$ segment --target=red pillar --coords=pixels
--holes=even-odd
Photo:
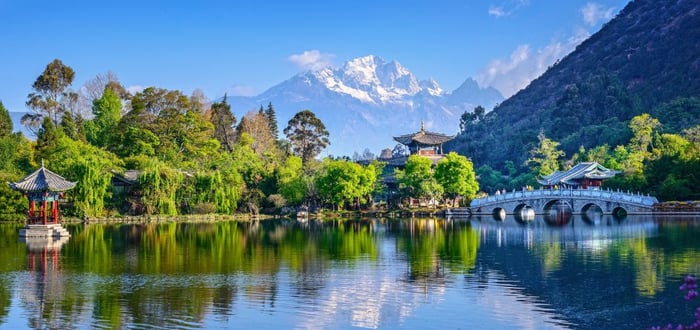
[[[47,216],[48,218],[47,210],[47,203],[46,198],[44,198],[42,207],[43,219],[43,224],[46,225],[47,223]]]
[[[35,204],[34,199],[33,201],[28,193],[29,204],[28,217],[30,224],[32,221],[34,210]]]
[[[53,223],[58,223],[58,218],[57,214],[58,208],[57,210],[58,203],[55,199],[53,202],[52,200],[52,213]]]

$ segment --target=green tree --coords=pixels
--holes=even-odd
[[[298,155],[302,160],[303,164],[307,164],[312,159],[320,153],[330,142],[328,138],[329,134],[321,120],[317,118],[315,114],[309,110],[304,110],[294,115],[296,116],[289,120],[288,125],[283,132],[291,142],[294,154]]]
[[[441,196],[444,190],[442,186],[438,183],[433,174],[431,169],[432,163],[431,159],[417,155],[411,155],[406,162],[404,170],[396,169],[395,175],[399,183],[399,187],[407,197],[417,198],[421,199],[424,198],[433,199]]]
[[[326,159],[323,163],[323,168],[316,181],[316,188],[321,199],[331,204],[336,208],[341,208],[347,202],[352,201],[357,209],[362,198],[366,197],[373,191],[376,178],[376,172],[373,164],[365,167],[351,161]]]
[[[65,135],[69,137],[74,140],[85,141],[84,124],[84,120],[80,114],[68,112],[64,112],[61,118],[60,126]]]
[[[76,206],[76,215],[99,216],[103,215],[111,194],[111,183],[112,171],[117,171],[122,167],[122,163],[115,155],[79,140],[74,140],[64,134],[56,135],[57,139],[54,143],[44,147],[37,152],[37,156],[45,160],[52,170],[60,174],[69,180],[77,182],[75,189],[71,191],[70,195]]]
[[[226,151],[231,152],[235,143],[235,128],[237,120],[233,113],[231,112],[230,105],[226,102],[227,97],[225,94],[222,102],[216,102],[212,104],[210,112],[210,121],[214,127],[214,137],[218,140],[220,144]]]
[[[271,102],[270,102],[265,110],[265,114],[267,117],[269,125],[271,135],[276,139],[278,139],[279,132],[277,119],[275,110]]]
[[[308,188],[303,177],[302,162],[301,158],[294,156],[289,156],[286,161],[285,164],[277,169],[277,177],[279,189],[279,193],[283,196],[288,203],[292,205],[298,205],[303,201],[306,196]]]
[[[112,88],[106,87],[101,97],[93,101],[92,112],[94,118],[85,122],[85,133],[87,141],[92,144],[99,147],[106,147],[112,141],[120,119],[122,106],[121,101],[119,97]]]
[[[12,133],[13,129],[13,125],[11,117],[8,110],[4,107],[3,103],[0,100],[0,137],[3,137],[8,136]]]
[[[483,165],[476,169],[476,173],[479,178],[478,182],[480,187],[482,191],[489,193],[493,193],[497,190],[504,189],[506,186],[505,181],[501,172],[487,165]]]
[[[194,199],[196,209],[203,210],[201,206],[207,204],[212,205],[212,212],[223,214],[232,214],[236,211],[241,192],[243,181],[239,173],[229,166],[215,171],[210,171],[206,173],[198,173],[195,177],[195,193],[189,197]]]
[[[67,110],[66,108],[71,99],[77,99],[77,95],[69,90],[69,88],[73,81],[75,73],[71,67],[64,65],[59,59],[55,59],[48,64],[42,74],[36,80],[32,86],[35,92],[29,93],[26,105],[32,109],[39,115],[46,115],[51,119],[54,125],[58,124],[62,114]]]
[[[250,135],[253,139],[251,147],[259,156],[269,152],[273,154],[277,154],[277,149],[276,138],[270,133],[269,119],[262,110],[258,112],[253,111],[249,112],[242,118],[237,130],[239,136],[244,133]]]
[[[156,159],[151,159],[150,162],[138,178],[139,186],[141,189],[141,200],[145,208],[147,214],[153,214],[174,215],[178,214],[178,210],[176,198],[177,191],[183,181],[183,174],[179,171],[170,167],[164,163]]]
[[[630,149],[633,153],[639,153],[642,157],[642,159],[646,159],[650,157],[650,152],[649,148],[652,147],[653,135],[654,131],[660,124],[660,122],[646,113],[633,117],[630,121],[629,126],[632,131],[633,136],[629,143]]]
[[[454,152],[450,152],[442,159],[438,163],[435,168],[434,173],[437,182],[444,188],[445,192],[452,195],[453,207],[457,196],[464,196],[469,200],[473,199],[476,193],[479,189],[479,185],[477,181],[472,162],[465,157]]]
[[[543,176],[548,175],[560,169],[559,159],[565,155],[565,153],[558,149],[559,143],[546,137],[542,130],[538,135],[538,146],[534,147],[530,152],[530,157],[525,164],[532,167],[532,172],[537,176]]]

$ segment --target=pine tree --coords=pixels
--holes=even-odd
[[[268,108],[264,111],[268,119],[269,123],[270,131],[273,137],[277,140],[279,132],[278,129],[278,125],[276,117],[276,113],[273,106],[271,102],[270,102],[267,107]]]
[[[8,136],[12,134],[13,129],[13,125],[11,117],[8,111],[4,106],[0,100],[0,137]]]
[[[224,95],[223,101],[212,104],[211,109],[211,118],[210,120],[214,126],[214,137],[219,141],[221,145],[226,151],[230,152],[233,150],[233,146],[235,142],[235,135],[236,117],[235,117],[226,101],[228,95]]]

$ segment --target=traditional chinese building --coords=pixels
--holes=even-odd
[[[27,224],[25,228],[20,230],[20,237],[54,237],[71,236],[59,223],[61,218],[59,206],[59,201],[65,191],[73,188],[76,183],[68,181],[57,174],[45,168],[42,161],[42,167],[27,176],[19,182],[9,183],[10,187],[15,190],[25,193],[28,199],[29,205],[29,210],[27,216]]]
[[[576,165],[567,171],[556,171],[549,175],[541,177],[537,179],[538,183],[546,188],[562,188],[585,189],[595,189],[599,188],[604,180],[615,176],[618,171],[608,169],[596,162],[583,162]]]
[[[421,123],[421,130],[415,133],[403,135],[394,138],[395,141],[407,146],[411,155],[416,154],[425,156],[438,155],[442,155],[443,153],[442,148],[443,144],[453,139],[455,137],[439,133],[430,132],[425,130],[423,121]]]
[[[453,139],[453,136],[427,131],[426,132],[424,124],[421,120],[421,126],[420,131],[414,133],[393,137],[394,140],[401,144],[405,145],[408,149],[410,155],[418,155],[430,159],[434,167],[444,156],[443,151],[443,144]],[[384,183],[387,187],[388,196],[384,199],[390,200],[392,195],[396,194],[398,190],[398,185],[394,176],[394,169],[403,169],[409,157],[405,156],[395,156],[390,159],[383,159],[386,163],[383,177]]]

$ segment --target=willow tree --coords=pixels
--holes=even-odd
[[[205,173],[200,173],[195,176],[195,192],[193,197],[196,209],[201,212],[205,210],[209,212],[215,212],[221,214],[232,214],[236,211],[241,192],[241,188],[243,184],[240,174],[234,171],[222,170]],[[209,208],[202,206],[210,204]]]
[[[72,173],[78,178],[78,184],[71,194],[75,202],[76,207],[82,215],[94,217],[104,215],[105,205],[106,199],[111,196],[111,179],[112,177],[109,164],[103,159],[98,156],[86,155],[86,157],[77,160],[73,167]]]
[[[178,214],[176,195],[178,189],[183,181],[183,174],[180,172],[155,159],[151,159],[150,163],[142,173],[138,177],[139,186],[141,189],[141,198],[147,214],[153,214],[174,215]]]

